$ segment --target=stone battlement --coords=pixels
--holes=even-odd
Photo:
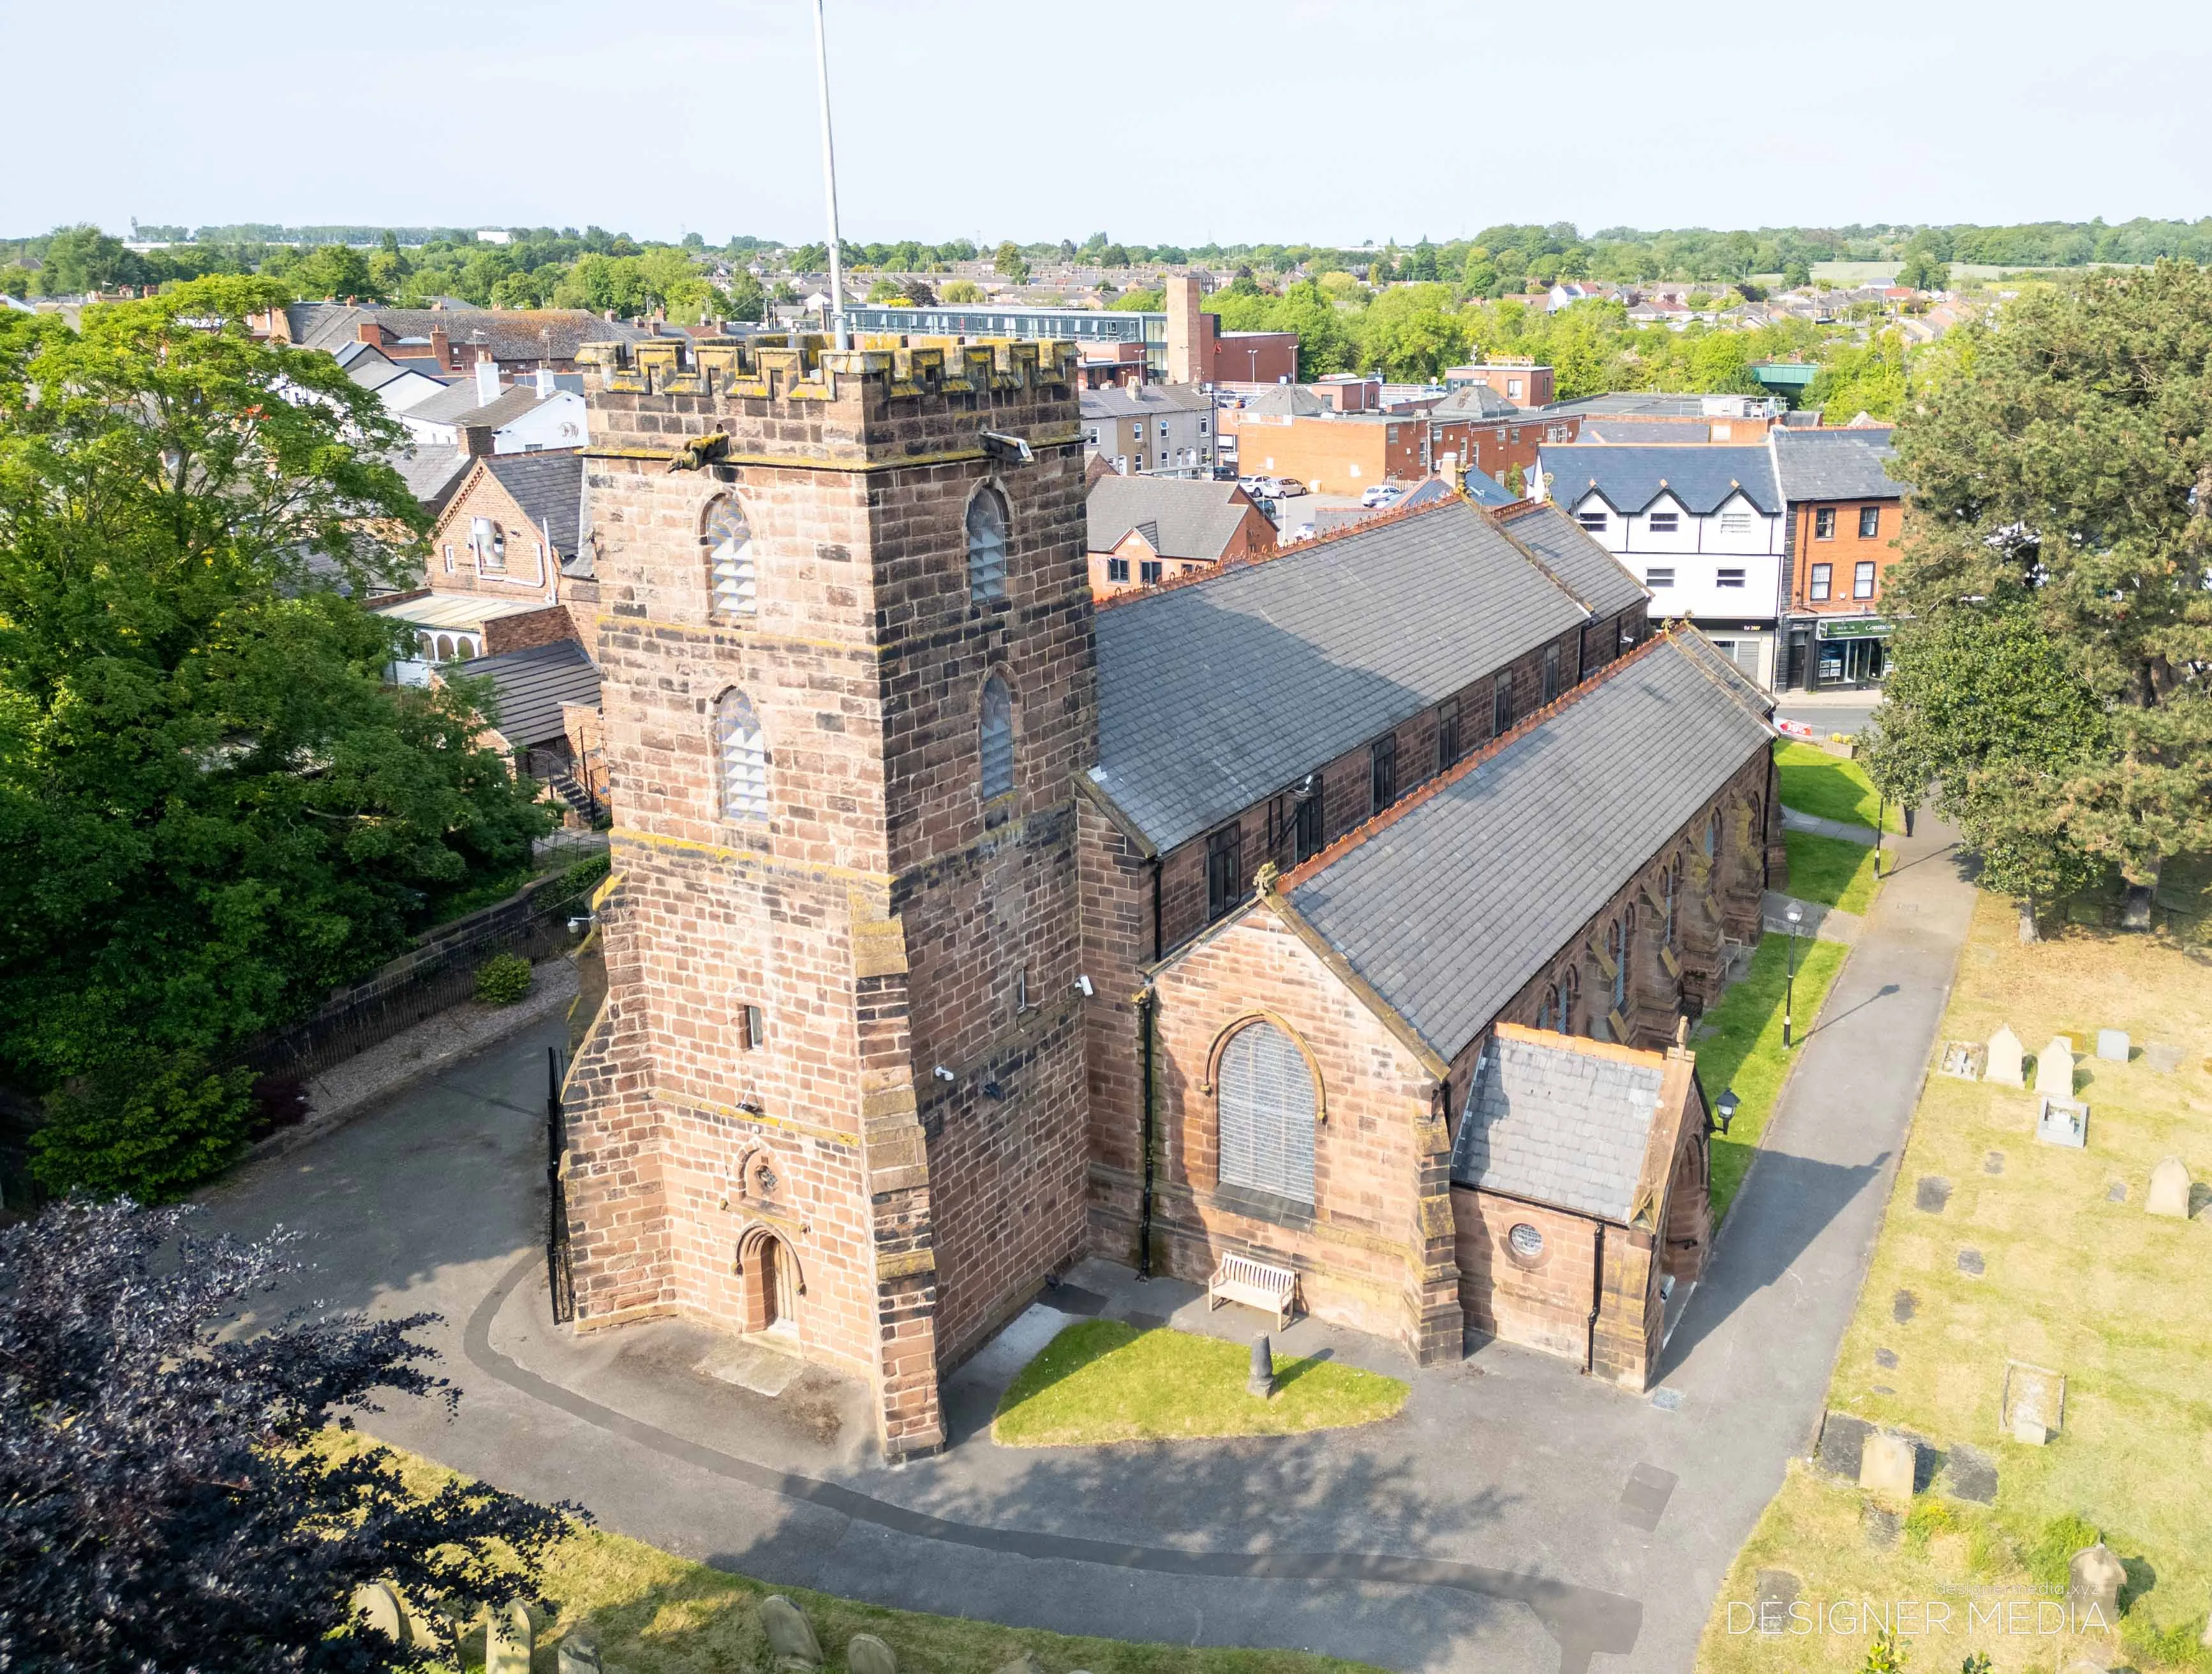
[[[868,391],[888,401],[967,393],[1072,389],[1079,348],[1072,341],[996,339],[978,343],[922,342],[906,346],[833,350],[817,334],[798,334],[787,338],[654,338],[632,343],[594,343],[582,345],[576,358],[586,371],[587,393],[614,393],[831,403]]]

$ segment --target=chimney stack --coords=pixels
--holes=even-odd
[[[495,429],[488,423],[471,423],[463,420],[457,424],[457,441],[461,452],[470,458],[490,456],[495,453]]]
[[[442,325],[434,325],[429,332],[432,356],[441,374],[453,368],[449,335]]]
[[[488,351],[480,351],[475,368],[478,407],[487,406],[498,399],[501,393],[498,365]]]
[[[543,401],[556,391],[554,374],[550,368],[539,367],[534,375],[537,399]]]

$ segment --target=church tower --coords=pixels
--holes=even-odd
[[[586,349],[592,446],[586,459],[602,601],[599,629],[614,873],[600,908],[609,989],[569,1074],[567,1190],[579,1330],[675,1312],[707,1320],[872,1382],[883,1443],[896,1456],[940,1445],[937,1372],[973,1349],[1083,1248],[1085,1233],[1085,1077],[1079,1008],[1075,780],[1096,758],[1096,691],[1073,345],[1027,343],[884,350],[659,339]]]

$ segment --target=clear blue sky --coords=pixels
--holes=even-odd
[[[1130,241],[1439,240],[1504,220],[1652,227],[2185,216],[2212,213],[2212,151],[2202,115],[2212,70],[2212,9],[2200,3],[1957,0],[1917,6],[1474,6],[1446,0],[1190,0],[1171,6],[1038,5],[1035,0],[828,0],[846,234],[859,238],[1076,238],[1103,229]],[[93,9],[10,1],[4,20],[12,162],[0,175],[0,234],[88,218],[121,232],[130,221],[602,225],[641,235],[818,237],[823,223],[807,0],[727,0],[647,9],[564,0],[403,0],[343,9],[269,0],[114,0]]]

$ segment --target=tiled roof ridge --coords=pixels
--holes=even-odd
[[[1277,891],[1296,888],[1466,776],[1542,724],[1610,684],[1619,673],[1651,653],[1658,646],[1674,642],[1674,624],[1669,624],[1654,636],[1611,664],[1595,678],[1576,685],[1551,702],[1534,710],[1470,755],[1337,838],[1316,855],[1275,879]]]
[[[1636,1066],[1663,1070],[1667,1055],[1658,1051],[1634,1048],[1625,1044],[1541,1029],[1504,1020],[1492,1024],[1492,1034],[1500,1040],[1513,1040]]]
[[[1442,511],[1455,504],[1471,506],[1474,503],[1455,490],[1449,498],[1414,505],[1397,507],[1370,519],[1288,545],[1278,544],[1273,551],[1221,561],[1206,571],[1185,573],[1116,594],[1095,603],[1094,611],[1102,612],[1121,608],[1176,590],[1205,585],[1223,576],[1281,559],[1297,557],[1355,535],[1365,535],[1388,525]]]
[[[1724,673],[1720,654],[1691,620],[1681,618],[1667,624],[1664,631],[1670,633],[1679,625],[1687,630],[1682,640],[1692,667],[1733,699],[1748,715],[1771,731],[1772,727],[1771,705],[1764,714],[1752,699],[1747,697],[1747,679],[1734,670],[1732,661]]]
[[[1589,617],[1597,615],[1595,607],[1531,547],[1506,528],[1501,520],[1492,516],[1492,521],[1501,535],[1531,564]],[[1486,515],[1489,515],[1489,508],[1485,508]]]

